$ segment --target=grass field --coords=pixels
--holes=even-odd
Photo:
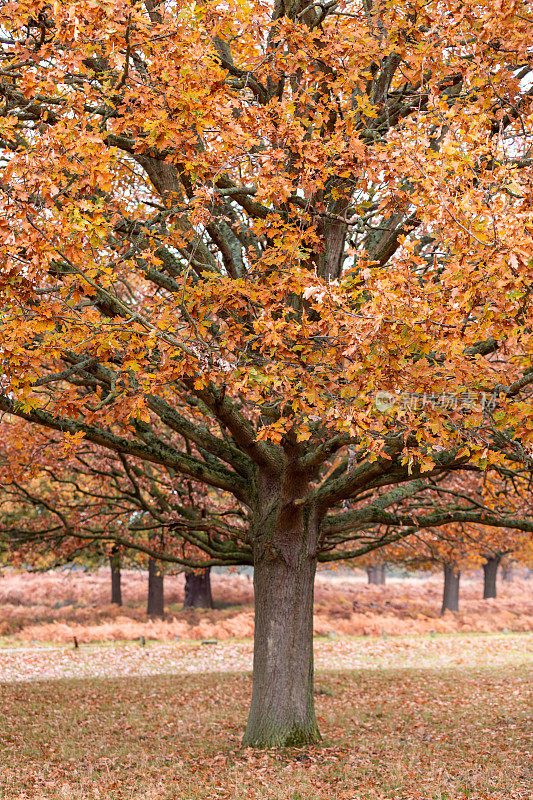
[[[64,665],[87,664],[86,674],[112,675],[112,665],[130,664],[132,646],[96,646],[64,651],[22,650],[18,653],[0,652],[0,797],[4,800],[260,800],[406,800],[483,799],[529,800],[531,793],[531,688],[532,636],[511,634],[317,640],[316,705],[324,744],[299,751],[258,752],[239,748],[250,696],[251,678],[246,669],[250,643],[227,641],[212,647],[183,643],[135,648],[136,659],[152,659],[162,673],[161,658],[169,659],[178,674],[151,674],[122,677],[45,679],[55,658],[63,659],[55,674],[69,674]],[[11,658],[18,658],[16,675],[5,671]],[[358,668],[333,671],[326,666],[340,664]],[[228,667],[233,662],[238,672],[206,671]],[[29,663],[27,674],[19,675],[24,658]],[[204,673],[193,673],[199,659]]]

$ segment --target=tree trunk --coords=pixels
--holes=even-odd
[[[441,614],[442,616],[446,610],[456,612],[459,610],[459,595],[460,573],[455,564],[444,564],[444,583],[443,600]]]
[[[313,681],[313,605],[318,521],[313,507],[304,509],[289,500],[280,503],[277,509],[268,508],[254,534],[254,566],[255,622],[252,701],[243,746],[267,747],[276,746],[298,746],[318,742],[320,738],[314,710]]]
[[[210,567],[199,571],[186,573],[185,578],[184,608],[204,608],[209,609],[213,608],[213,603],[210,578]]]
[[[366,568],[368,579],[368,583],[374,585],[385,585],[386,581],[386,565],[383,563],[376,565],[369,566]]]
[[[149,558],[148,574],[149,578],[148,583],[148,592],[147,613],[151,618],[155,617],[164,618],[164,576],[160,564],[157,559]]]
[[[111,577],[111,603],[121,606],[122,604],[121,587],[121,567],[120,552],[118,547],[113,547],[110,557]]]
[[[495,556],[487,557],[487,561],[483,564],[484,580],[484,584],[483,599],[497,598],[497,588],[496,584],[497,572],[501,559],[500,554]]]
[[[378,582],[377,569],[375,565],[370,565],[366,567],[367,576],[369,585],[376,585]]]
[[[502,565],[502,580],[507,583],[512,583],[514,578],[513,571],[513,562],[507,562]]]

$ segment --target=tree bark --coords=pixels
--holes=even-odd
[[[375,565],[370,565],[366,567],[367,576],[369,585],[374,585],[378,584],[378,580],[377,569]]]
[[[460,573],[455,564],[444,564],[444,581],[443,600],[441,614],[442,616],[446,610],[456,612],[459,610],[459,597]]]
[[[121,584],[121,561],[119,548],[115,546],[112,550],[110,557],[111,579],[111,603],[121,606],[122,605]]]
[[[497,572],[501,559],[501,555],[494,555],[496,556],[487,557],[487,561],[483,564],[484,580],[484,584],[483,599],[497,598],[497,586],[496,584]]]
[[[313,508],[299,506],[289,500],[284,503],[282,497],[277,509],[267,507],[260,523],[255,526],[254,551],[255,624],[252,701],[243,746],[267,747],[276,746],[299,746],[320,741],[314,707],[313,682],[313,606],[318,530],[318,518]]]
[[[209,609],[213,608],[213,603],[210,578],[210,567],[200,571],[186,573],[185,578],[184,608],[204,608]]]
[[[164,575],[161,568],[160,562],[156,559],[150,558],[148,568],[148,590],[147,615],[153,618],[155,617],[164,618]]]
[[[372,585],[385,585],[386,581],[386,565],[383,563],[376,565],[369,566],[366,568],[368,579],[368,583]]]
[[[502,580],[507,583],[512,583],[514,579],[513,570],[513,562],[507,562],[502,565]]]

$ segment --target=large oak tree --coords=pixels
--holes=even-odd
[[[2,5],[1,36],[1,331],[2,410],[68,435],[74,448],[87,441],[233,496],[250,519],[245,542],[254,565],[256,615],[253,698],[245,743],[256,745],[301,743],[318,738],[312,698],[312,597],[316,561],[359,553],[366,525],[398,525],[397,535],[448,521],[488,522],[481,509],[447,508],[393,515],[388,510],[449,472],[515,463],[531,468],[531,325],[532,245],[530,9],[528,3],[445,2],[308,2],[297,0],[214,2],[83,0],[51,3],[19,0]]]

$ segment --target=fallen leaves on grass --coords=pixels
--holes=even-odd
[[[315,697],[324,744],[299,750],[252,751],[239,749],[252,685],[249,674],[209,674],[11,684],[0,687],[0,712],[4,721],[0,733],[0,797],[12,800],[301,800],[524,800],[529,797],[529,765],[527,733],[530,688],[524,666],[495,667],[484,637],[476,652],[488,651],[486,667],[465,666],[452,669],[376,669],[350,673],[320,672],[316,682],[329,690]]]

